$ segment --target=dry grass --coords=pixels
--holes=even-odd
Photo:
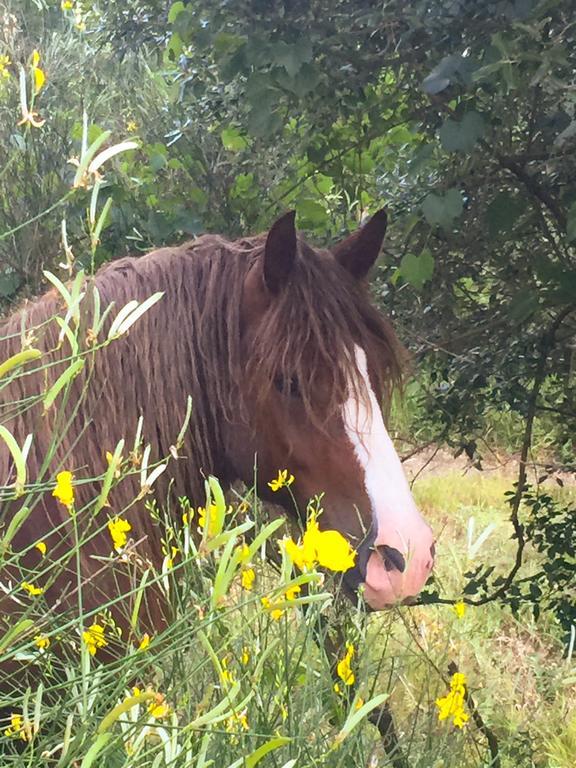
[[[445,693],[448,663],[455,662],[466,675],[480,714],[499,739],[503,768],[573,768],[576,731],[576,676],[568,661],[556,626],[548,615],[535,622],[528,610],[515,619],[507,608],[496,604],[468,608],[460,620],[449,606],[430,606],[400,611],[400,621],[396,620],[390,656],[395,657],[396,668],[380,675],[381,684],[389,687],[404,738],[417,744],[432,738],[437,746],[437,761],[430,763],[429,752],[415,748],[415,753],[428,754],[427,763],[415,762],[421,768],[475,768],[489,764],[485,740],[473,725],[460,732],[437,721],[431,702]],[[459,598],[467,569],[482,562],[494,563],[504,574],[509,570],[515,549],[504,493],[512,487],[513,475],[509,468],[482,473],[475,471],[464,472],[460,464],[446,460],[443,464],[434,463],[416,479],[413,488],[418,503],[438,535],[437,580],[441,593]],[[374,621],[372,644],[376,648],[387,618]],[[470,546],[489,525],[490,534],[472,557]],[[576,498],[575,489],[556,489],[555,494],[564,498]],[[527,573],[535,554],[527,550]],[[475,528],[469,537],[470,520]]]

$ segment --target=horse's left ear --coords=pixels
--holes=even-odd
[[[387,228],[387,214],[385,209],[381,209],[371,217],[365,225],[334,248],[333,253],[337,261],[358,280],[364,279],[378,257]]]
[[[264,253],[263,274],[265,283],[270,293],[275,295],[279,293],[287,281],[295,261],[297,250],[297,242],[295,224],[295,211],[290,211],[283,216],[274,223],[268,233],[266,241]]]

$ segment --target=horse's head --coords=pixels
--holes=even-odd
[[[276,222],[255,254],[243,286],[241,313],[242,352],[247,365],[239,392],[251,429],[236,429],[229,438],[228,455],[238,475],[248,482],[253,479],[255,453],[259,494],[293,511],[292,493],[303,511],[309,499],[323,492],[320,529],[338,529],[357,550],[356,566],[344,575],[345,585],[353,592],[363,583],[367,602],[374,610],[411,599],[420,592],[433,566],[434,546],[431,530],[418,512],[397,454],[384,424],[380,403],[399,370],[400,348],[388,323],[370,303],[363,281],[378,255],[386,228],[386,216],[383,210],[331,252],[314,250],[296,236],[293,212]],[[272,494],[267,483],[286,467],[296,477],[291,489]]]

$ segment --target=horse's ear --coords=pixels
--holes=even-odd
[[[334,248],[333,253],[337,261],[358,280],[365,278],[378,257],[387,228],[387,214],[385,209],[381,209],[371,217],[365,225]]]
[[[283,216],[274,223],[268,233],[266,241],[264,253],[263,274],[265,283],[269,291],[273,294],[278,294],[286,283],[294,264],[297,250],[297,242],[295,224],[295,211],[290,211]]]

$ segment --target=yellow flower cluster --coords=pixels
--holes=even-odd
[[[281,607],[281,604],[277,602],[273,602],[267,597],[261,597],[261,603],[267,612],[269,612],[273,620],[277,621],[281,618],[285,611],[285,608]],[[302,588],[298,585],[291,586],[284,593],[284,600],[287,602],[293,602]]]
[[[40,59],[40,55],[38,51],[34,49],[32,56],[32,70],[34,81],[35,92],[36,94],[40,91],[44,84],[46,79],[44,71],[39,67]]]
[[[247,715],[247,710],[245,709],[242,711],[234,714],[226,720],[225,726],[227,732],[232,733],[236,732],[239,730],[249,730],[249,725]]]
[[[241,584],[244,589],[248,591],[252,590],[255,582],[256,574],[249,561],[250,557],[250,550],[247,544],[243,543],[239,549],[240,563],[242,567],[241,574]]]
[[[70,509],[74,503],[73,476],[72,472],[68,471],[61,471],[56,478],[57,483],[52,495],[66,507]]]
[[[155,698],[149,703],[147,709],[149,714],[156,719],[161,719],[170,713],[170,708],[166,701],[165,696],[159,692],[155,692],[154,695]],[[131,695],[135,697],[140,695],[143,691],[138,687],[133,687]]]
[[[12,713],[10,726],[4,730],[4,735],[7,737],[18,737],[25,741],[30,741],[32,737],[30,727],[25,725],[22,715],[14,713]]]
[[[35,545],[35,547],[40,553],[43,558],[46,554],[47,550],[47,546],[45,542],[43,541],[38,541]]]
[[[457,672],[452,675],[450,686],[450,690],[445,697],[438,698],[435,702],[439,710],[438,715],[439,722],[453,717],[453,724],[459,728],[463,728],[470,716],[464,710],[466,690],[466,678],[464,673]]]
[[[50,644],[50,638],[45,635],[38,635],[34,637],[34,642],[41,652],[45,651],[49,648]]]
[[[308,521],[306,530],[300,543],[295,543],[291,538],[284,541],[285,550],[292,561],[300,570],[307,570],[319,565],[335,572],[342,572],[346,571],[354,566],[356,554],[346,539],[337,530],[320,531],[316,519],[313,514]]]
[[[114,519],[108,522],[108,528],[113,544],[115,550],[119,552],[126,545],[128,532],[132,529],[131,524],[124,518],[115,517]]]
[[[337,674],[346,686],[350,686],[354,684],[355,680],[355,675],[352,669],[351,664],[355,651],[354,647],[352,643],[346,643],[346,655],[338,662],[337,669]]]
[[[294,475],[288,473],[287,469],[282,470],[278,470],[278,477],[267,483],[273,492],[276,492],[285,487],[289,487],[294,481]]]
[[[208,524],[208,536],[211,537],[215,536],[218,532],[217,511],[217,505],[211,502],[209,509],[209,513],[208,515],[205,507],[198,507],[198,521],[199,525],[203,530]]]
[[[255,580],[255,572],[253,568],[247,568],[242,571],[241,576],[241,583],[243,588],[248,591],[252,591]]]
[[[21,583],[21,587],[32,597],[41,595],[45,590],[41,587],[36,587],[33,583],[25,581]]]
[[[93,623],[89,628],[82,633],[82,638],[89,651],[90,655],[94,656],[98,649],[106,647],[109,644],[105,637],[105,630],[103,626],[97,623]]]
[[[459,619],[463,618],[464,615],[466,610],[466,604],[462,601],[457,601],[452,607],[452,609],[456,615]]]
[[[149,646],[150,645],[151,639],[148,633],[145,633],[142,638],[138,646],[138,650],[142,651],[146,650]]]
[[[229,685],[233,685],[235,682],[235,678],[231,670],[229,669],[227,656],[221,659],[221,669],[220,676],[223,682]]]

